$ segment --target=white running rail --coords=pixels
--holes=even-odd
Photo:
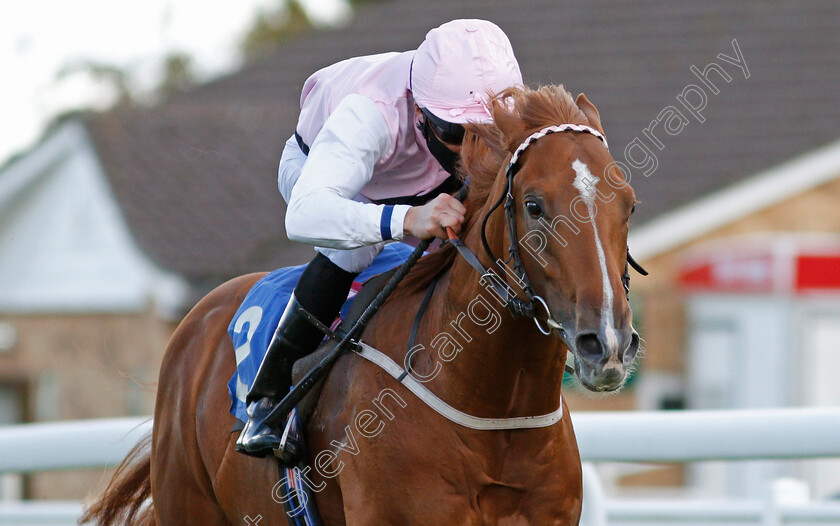
[[[840,457],[840,408],[797,408],[742,410],[627,412],[571,412],[582,460],[586,461],[645,462],[684,462],[714,460],[776,459]]]
[[[587,462],[686,462],[712,460],[779,459],[840,457],[840,408],[758,409],[757,410],[571,413],[582,459]],[[54,470],[104,467],[116,465],[140,438],[151,431],[151,420],[147,418],[120,418],[0,427],[0,472],[25,473]],[[606,498],[596,471],[591,465],[584,468],[586,507],[582,524],[589,526],[620,525],[759,524],[765,525],[840,524],[840,503],[820,502],[804,507],[773,507],[772,503],[755,502],[639,501],[611,501]],[[74,524],[80,509],[78,503],[26,503],[0,504],[0,525],[55,525]]]
[[[118,464],[131,448],[146,434],[152,431],[152,418],[116,418],[112,419],[86,420],[16,425],[0,428],[0,473],[7,472],[25,473],[56,470],[106,467]]]

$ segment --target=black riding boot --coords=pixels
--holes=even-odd
[[[271,410],[292,388],[292,367],[295,361],[313,352],[324,337],[323,333],[301,313],[302,308],[327,326],[331,324],[346,298],[356,274],[346,272],[319,253],[306,268],[299,281],[280,320],[268,349],[246,398],[249,419],[236,442],[236,450],[252,456],[263,457],[269,454],[280,445],[284,425],[274,430],[265,424],[265,420]]]

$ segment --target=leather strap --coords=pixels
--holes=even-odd
[[[544,415],[506,418],[489,418],[479,417],[467,414],[451,406],[442,400],[395,362],[391,358],[363,342],[358,342],[354,352],[385,370],[428,406],[439,414],[452,422],[464,427],[479,430],[505,430],[524,429],[548,427],[560,421],[564,413],[563,409],[562,396],[558,407],[555,411]]]
[[[393,205],[400,204],[415,206],[421,206],[443,193],[451,194],[463,187],[463,183],[455,176],[450,176],[434,189],[422,195],[410,196],[403,196],[391,198],[378,199],[374,201],[377,204]]]
[[[304,155],[308,156],[310,151],[310,150],[309,146],[305,143],[303,139],[295,129],[295,131],[294,136],[299,147],[304,154]]]
[[[455,248],[461,257],[475,269],[481,275],[481,279],[489,283],[502,301],[506,306],[514,297],[514,293],[498,274],[484,267],[473,252],[448,228],[449,241]]]
[[[408,344],[408,351],[410,352],[414,345],[416,339],[416,335],[419,328],[420,323],[433,294],[439,279],[437,276],[431,282],[424,298],[414,319],[410,332]]]

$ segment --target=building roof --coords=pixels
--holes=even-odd
[[[138,243],[162,266],[196,281],[209,281],[310,259],[311,248],[288,242],[283,231],[283,201],[276,189],[276,166],[284,143],[296,121],[300,89],[307,76],[320,67],[354,55],[415,49],[429,29],[453,18],[484,18],[496,22],[510,36],[527,84],[562,83],[573,93],[584,92],[599,109],[615,159],[625,161],[625,147],[638,138],[656,158],[657,168],[646,177],[640,169],[632,169],[632,182],[640,202],[635,221],[638,226],[794,157],[836,140],[840,134],[840,106],[837,95],[840,73],[840,3],[829,0],[748,0],[737,2],[643,0],[635,2],[524,0],[431,0],[420,3],[409,0],[391,0],[362,4],[351,23],[342,29],[315,31],[283,44],[276,53],[249,64],[236,73],[194,89],[152,109],[116,111],[88,119],[87,128]],[[675,136],[664,132],[661,123],[651,131],[663,149],[656,148],[644,131],[668,106],[679,109],[688,121]],[[692,83],[706,95],[702,123],[679,103],[677,97]],[[731,77],[730,82],[710,72],[717,94],[690,71],[692,65],[702,70],[713,61]],[[735,40],[750,74],[720,57],[720,53],[736,60]],[[688,103],[700,101],[697,91],[685,93]],[[644,157],[637,146],[633,159]],[[672,132],[680,121],[671,120]]]
[[[840,177],[840,140],[804,155],[772,167],[755,175],[700,197],[686,205],[659,215],[632,230],[630,242],[635,257],[642,259],[651,258],[683,245],[703,235],[817,187]]]
[[[277,123],[282,121],[282,113],[275,108],[245,107],[230,104],[213,108],[176,105],[145,111],[112,112],[89,121],[87,127],[116,197],[140,248],[164,269],[176,272],[195,284],[206,282],[208,287],[237,275],[302,263],[315,255],[311,247],[288,241],[283,228],[285,207],[277,189],[276,172],[284,137]]]

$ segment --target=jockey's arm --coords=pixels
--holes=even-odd
[[[392,138],[384,118],[372,100],[359,95],[351,95],[342,100],[326,121],[310,148],[309,155],[291,192],[285,221],[287,234],[290,239],[323,247],[349,249],[381,242],[390,239],[399,240],[408,235],[423,238],[434,236],[446,237],[441,225],[458,227],[463,220],[464,209],[460,202],[447,195],[441,195],[420,208],[403,205],[390,206],[359,202],[353,200],[372,177],[375,164],[390,151]]]
[[[372,177],[375,164],[391,149],[391,136],[384,118],[373,101],[360,95],[351,95],[342,100],[326,121],[311,146],[308,157],[290,195],[286,217],[286,230],[290,239],[324,247],[350,249],[383,241],[383,234],[390,233],[392,239],[401,239],[403,235],[403,220],[410,206],[406,205],[387,206],[353,201]]]

